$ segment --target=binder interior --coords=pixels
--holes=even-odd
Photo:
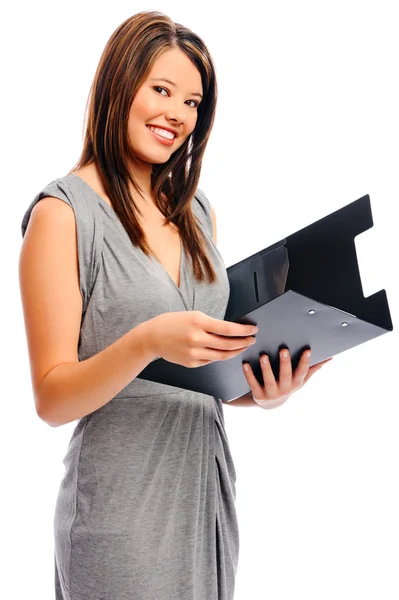
[[[363,293],[355,243],[355,237],[373,226],[370,197],[366,195],[270,246],[227,268],[230,287],[230,294],[224,320],[258,325],[257,342],[238,356],[225,361],[217,361],[192,370],[160,358],[152,362],[137,376],[153,381],[215,396],[225,401],[230,401],[250,391],[242,369],[243,361],[250,362],[253,371],[261,385],[263,380],[259,361],[261,354],[267,353],[276,379],[279,371],[279,351],[284,347],[289,348],[293,371],[297,366],[303,351],[308,348],[312,349],[311,365],[393,330],[386,291],[382,290],[366,298]]]

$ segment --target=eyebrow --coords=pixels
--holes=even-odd
[[[148,81],[164,81],[175,87],[176,87],[176,84],[170,80],[165,78],[153,78]],[[203,96],[199,93],[192,92],[191,95],[197,96],[201,98],[202,100]]]

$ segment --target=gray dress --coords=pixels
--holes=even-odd
[[[236,474],[224,425],[223,404],[217,397],[135,378],[104,406],[77,421],[64,458],[65,472],[59,487],[54,520],[55,600],[232,600],[239,553],[239,536],[236,509]],[[77,228],[80,284],[83,306],[78,352],[80,362],[97,354],[140,323],[165,312],[199,310],[214,318],[223,319],[229,296],[229,283],[223,260],[212,239],[212,224],[209,201],[199,188],[191,205],[206,238],[206,247],[218,276],[214,284],[196,282],[183,249],[181,254],[180,289],[176,285],[159,261],[134,246],[114,210],[77,175],[71,174],[52,181],[36,195],[23,217],[22,232],[24,236],[33,206],[45,196],[57,197],[73,207]]]

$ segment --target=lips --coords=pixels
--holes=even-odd
[[[171,147],[173,146],[176,138],[174,136],[170,139],[163,136],[153,131],[147,126],[147,128],[154,140],[155,140],[159,143],[166,146]]]
[[[162,126],[162,127],[157,125],[149,124],[145,126],[148,128],[152,127],[167,131],[173,134],[174,134],[175,138],[176,138],[178,134],[175,130]]]

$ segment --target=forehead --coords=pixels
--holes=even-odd
[[[196,66],[183,51],[177,48],[173,48],[162,53],[155,61],[148,75],[148,79],[153,78],[167,78],[173,81],[180,87],[190,87],[190,90],[195,90],[202,93],[202,87],[201,76]]]

